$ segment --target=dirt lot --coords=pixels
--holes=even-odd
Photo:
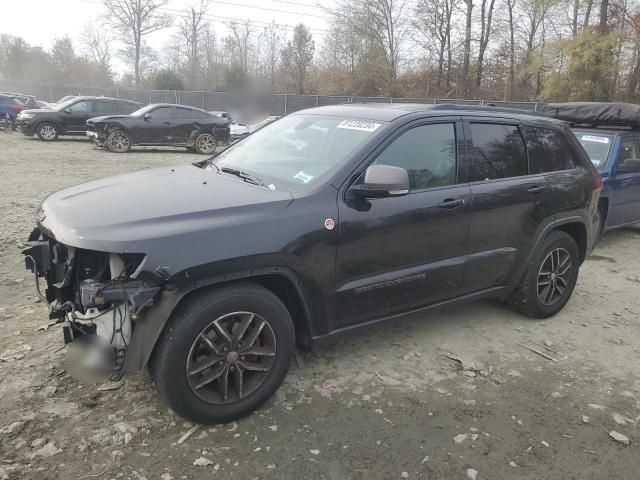
[[[0,134],[0,318],[2,322],[0,374],[0,479],[108,478],[119,479],[255,478],[310,479],[467,479],[532,479],[637,479],[640,468],[639,434],[640,408],[640,229],[629,228],[608,234],[582,268],[575,294],[563,312],[547,321],[533,321],[492,302],[481,302],[383,327],[342,340],[334,346],[302,357],[302,361],[293,366],[284,386],[266,407],[240,422],[199,429],[182,442],[178,441],[192,426],[163,407],[147,377],[127,378],[117,390],[100,391],[97,385],[84,384],[68,375],[60,328],[39,329],[47,325],[46,308],[37,301],[20,250],[33,225],[33,214],[41,198],[48,192],[98,177],[158,166],[191,162],[200,157],[182,150],[141,150],[124,156],[93,150],[85,140],[67,140],[46,144],[15,134]],[[626,446],[610,437],[612,430],[627,436],[631,445]],[[553,361],[527,349],[524,344],[558,360]]]

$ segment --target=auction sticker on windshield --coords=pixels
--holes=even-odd
[[[610,143],[610,139],[607,137],[591,135],[582,135],[580,140],[586,141],[600,143],[606,144]]]
[[[353,119],[351,120],[345,120],[336,126],[337,128],[346,129],[356,130],[369,132],[373,132],[382,125],[382,124],[364,120],[357,120]]]

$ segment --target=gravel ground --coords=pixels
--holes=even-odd
[[[189,479],[193,478],[372,479],[637,479],[640,463],[638,424],[640,420],[640,229],[630,228],[608,233],[582,268],[575,293],[566,308],[554,318],[535,322],[493,302],[479,302],[369,330],[342,340],[331,347],[303,356],[292,367],[284,386],[264,408],[238,423],[199,428],[183,441],[178,440],[193,427],[163,406],[147,377],[128,377],[107,392],[69,375],[59,326],[47,327],[46,308],[36,300],[20,251],[33,225],[33,215],[40,199],[48,192],[99,177],[146,168],[190,162],[202,158],[182,150],[139,149],[124,156],[94,150],[84,139],[64,140],[48,144],[16,134],[0,134],[0,317],[3,329],[0,344],[0,438],[0,479]],[[614,431],[628,438],[629,446],[612,438]],[[555,361],[533,352],[527,346],[544,353]]]

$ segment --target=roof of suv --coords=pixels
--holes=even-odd
[[[361,119],[383,121],[392,121],[403,116],[415,113],[431,113],[435,116],[471,114],[496,118],[517,119],[524,121],[544,121],[556,125],[564,123],[537,112],[507,108],[484,106],[449,104],[424,104],[402,103],[354,103],[329,106],[325,106],[302,110],[296,113],[333,115],[338,116],[346,116]]]
[[[138,104],[141,102],[137,102],[132,100],[117,98],[98,96],[74,96],[73,98],[68,100],[101,100],[121,102],[132,103]]]

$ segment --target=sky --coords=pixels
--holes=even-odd
[[[0,16],[6,20],[0,23],[0,33],[21,36],[29,43],[48,49],[54,38],[69,35],[79,47],[80,36],[85,24],[99,20],[104,11],[100,0],[0,0]],[[257,32],[267,23],[274,21],[278,24],[289,27],[288,36],[296,23],[304,22],[310,29],[318,44],[328,28],[327,13],[320,6],[333,6],[334,0],[210,0],[207,16],[218,35],[223,35],[228,31],[226,26],[233,18],[239,21],[250,20]],[[180,11],[186,9],[191,5],[199,3],[199,0],[169,0],[165,11],[174,17],[174,22],[180,21]],[[173,29],[152,33],[147,38],[149,45],[155,49],[160,50],[169,42]],[[124,65],[115,58],[114,69],[121,74],[124,69]]]

